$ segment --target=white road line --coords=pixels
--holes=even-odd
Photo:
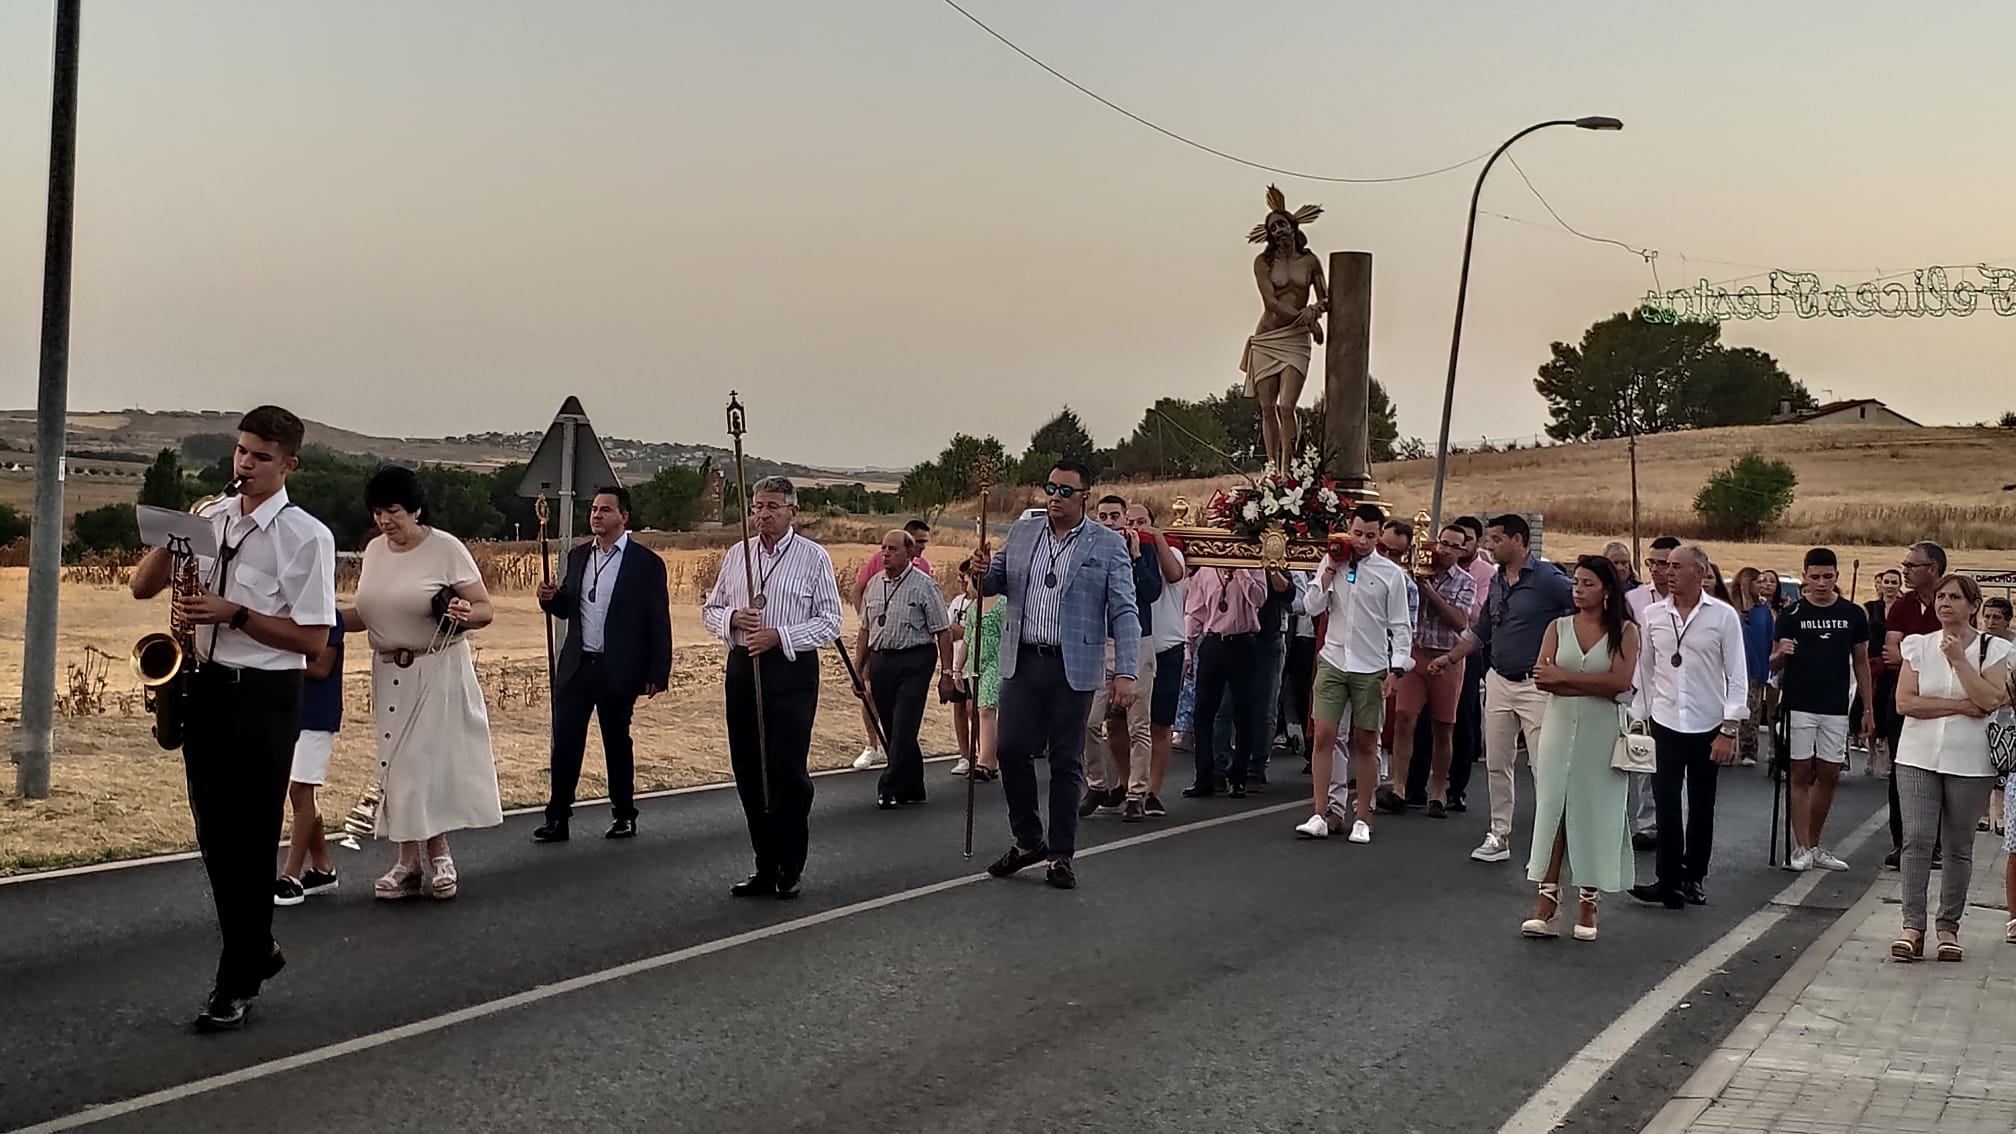
[[[1553,1131],[1590,1090],[1601,1081],[1628,1052],[1704,980],[1775,925],[1817,886],[1824,872],[1810,871],[1790,883],[1775,897],[1658,984],[1581,1049],[1500,1128],[1499,1134],[1543,1134]],[[1880,809],[1851,834],[1843,849],[1852,853],[1888,822],[1887,811]]]
[[[0,876],[0,886],[50,880],[169,863],[191,861],[200,858],[200,852],[187,851],[11,875]],[[729,780],[635,794],[635,800],[649,800],[716,791],[733,788],[733,781]],[[811,772],[814,779],[866,771],[879,771],[879,767],[863,770],[844,767]],[[543,805],[509,809],[502,813],[507,817],[543,814]],[[577,801],[575,807],[588,807],[608,803],[607,796]],[[943,763],[955,760],[955,755],[926,758],[925,764]],[[288,844],[284,841],[277,845],[284,847]]]
[[[370,1050],[568,994],[783,935],[967,886],[989,878],[984,872],[953,878],[722,938],[550,984],[477,1005],[113,1103],[97,1105],[72,1114],[8,1132],[12,1134],[42,1134],[73,1129]],[[1307,801],[1296,801],[1166,828],[1081,850],[1076,856],[1080,859],[1233,823],[1307,807]]]

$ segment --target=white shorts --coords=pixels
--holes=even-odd
[[[297,783],[319,785],[323,784],[333,749],[334,732],[303,730],[299,734],[294,752],[290,781]]]
[[[1847,715],[1824,715],[1793,711],[1788,713],[1789,743],[1789,758],[1793,760],[1816,759],[1834,764],[1846,765],[1849,725]]]

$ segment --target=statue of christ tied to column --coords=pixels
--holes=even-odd
[[[1296,408],[1310,367],[1313,343],[1323,343],[1321,320],[1329,305],[1321,261],[1309,248],[1301,227],[1321,216],[1322,207],[1307,204],[1289,213],[1283,194],[1271,185],[1266,192],[1268,212],[1263,222],[1251,230],[1248,242],[1267,244],[1254,261],[1254,275],[1265,309],[1254,334],[1248,340],[1241,363],[1247,395],[1258,399],[1266,459],[1274,469],[1285,469],[1301,432]]]

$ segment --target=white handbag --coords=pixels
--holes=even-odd
[[[1620,708],[1620,735],[1616,742],[1611,760],[1611,766],[1622,773],[1649,774],[1656,770],[1656,750],[1653,738],[1643,733],[1630,731],[1625,711]]]

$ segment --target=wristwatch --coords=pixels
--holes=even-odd
[[[1728,738],[1734,738],[1738,736],[1738,730],[1734,727],[1726,724],[1719,727],[1719,735]]]
[[[1389,673],[1391,677],[1398,678],[1403,677],[1406,671],[1403,667],[1393,666],[1389,668]]]
[[[241,606],[228,622],[229,629],[242,631],[248,622],[251,613],[247,607]]]

